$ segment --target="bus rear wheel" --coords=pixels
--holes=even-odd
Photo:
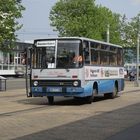
[[[52,96],[47,96],[49,105],[53,105],[54,101],[54,97]]]
[[[118,95],[118,89],[116,85],[115,84],[114,89],[112,93],[108,93],[104,94],[105,99],[106,98],[113,99]]]
[[[111,93],[111,98],[114,99],[118,94],[118,89],[116,84],[113,91],[112,95]]]

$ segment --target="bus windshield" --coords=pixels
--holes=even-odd
[[[49,68],[77,68],[82,66],[83,65],[82,54],[82,48],[81,41],[79,40],[54,40],[55,43],[52,46],[51,42],[49,45],[42,45],[46,43],[44,43],[43,42],[41,46],[37,46],[34,48],[33,57],[33,67],[36,68],[46,69]]]

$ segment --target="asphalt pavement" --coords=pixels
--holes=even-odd
[[[75,101],[60,101],[56,102],[54,106],[49,106],[44,98],[34,98],[26,99],[24,83],[24,79],[11,79],[7,81],[7,84],[10,84],[11,87],[5,91],[0,92],[0,140],[63,140],[140,140],[140,92],[140,85],[138,88],[134,81],[125,81],[125,88],[121,96],[113,100],[106,100],[96,101],[89,105],[85,104],[79,104],[71,103]],[[17,84],[22,85],[18,88]]]
[[[6,89],[8,90],[21,89],[25,88],[26,83],[24,82],[26,81],[25,78],[17,78],[11,77],[7,77],[6,84]]]

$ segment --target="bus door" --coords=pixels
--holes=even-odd
[[[30,90],[31,86],[31,77],[32,63],[31,64],[32,60],[33,48],[26,48],[25,52],[26,54],[26,59],[25,57],[26,61],[26,64],[25,62],[26,66],[26,71],[25,75],[26,81],[25,80],[26,89],[26,93],[27,97],[31,97],[32,96],[31,93],[31,88]]]

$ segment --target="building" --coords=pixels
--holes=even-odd
[[[15,47],[13,49],[5,51],[0,51],[0,75],[6,75],[4,76],[11,75],[9,76],[13,75],[18,76],[18,74],[22,74],[25,73],[25,67],[26,61],[25,63],[26,57],[26,49],[32,46],[32,43],[20,42],[15,42]]]

